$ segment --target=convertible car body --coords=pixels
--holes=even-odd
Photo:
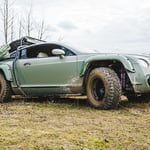
[[[3,102],[8,101],[12,95],[17,94],[22,94],[26,96],[52,96],[66,94],[75,94],[87,95],[89,103],[96,108],[105,109],[116,108],[118,105],[122,94],[128,97],[130,100],[142,98],[143,101],[148,98],[150,94],[150,56],[136,55],[117,54],[103,53],[84,53],[59,43],[51,43],[43,41],[29,37],[24,37],[0,48],[0,101]]]

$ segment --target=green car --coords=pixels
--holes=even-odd
[[[58,43],[51,43],[43,41],[29,37],[24,37],[20,39],[15,41],[0,48],[0,102],[6,102],[11,99],[11,95],[18,95],[42,97],[58,96],[63,95],[87,95],[87,99],[91,106],[95,108],[102,109],[108,109],[117,108],[119,104],[122,95],[127,96],[130,101],[142,99],[143,101],[148,100],[150,93],[150,56],[138,55],[121,54],[99,53],[86,53]]]

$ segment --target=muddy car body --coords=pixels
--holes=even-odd
[[[116,108],[118,105],[122,94],[128,97],[129,100],[142,98],[144,100],[148,98],[150,94],[150,56],[138,55],[117,54],[103,53],[84,53],[59,43],[51,43],[43,41],[29,37],[24,37],[20,39],[2,47],[0,51],[0,101],[3,102],[8,101],[8,100],[12,94],[22,94],[26,96],[41,96],[45,97],[68,94],[80,95],[87,95],[89,103],[96,108],[105,109]]]

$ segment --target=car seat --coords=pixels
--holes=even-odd
[[[43,52],[39,52],[37,56],[37,58],[43,58],[48,57],[48,54],[47,54]]]

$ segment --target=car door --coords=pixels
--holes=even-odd
[[[31,94],[38,95],[36,94],[43,95],[58,93],[72,93],[69,89],[70,86],[73,86],[74,82],[75,79],[76,81],[76,78],[79,78],[77,71],[77,56],[75,55],[70,55],[72,56],[68,56],[60,57],[61,56],[46,57],[34,58],[36,57],[23,59],[18,59],[16,63],[16,70],[17,78],[21,87],[26,93]]]

